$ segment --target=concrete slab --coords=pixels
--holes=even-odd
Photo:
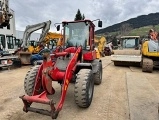
[[[158,108],[159,98],[158,94],[146,78],[142,73],[131,72],[127,72],[126,75],[127,84],[128,96],[129,105],[130,113],[130,119],[133,120],[159,120]]]

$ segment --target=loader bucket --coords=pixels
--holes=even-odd
[[[21,61],[22,64],[25,65],[31,64],[30,61],[30,60],[32,53],[28,52],[19,52],[19,57]]]
[[[114,65],[119,66],[117,65],[124,66],[140,66],[140,62],[142,61],[142,56],[140,50],[130,50],[126,49],[124,50],[114,50],[114,54],[112,55],[111,56],[111,60],[114,61]]]

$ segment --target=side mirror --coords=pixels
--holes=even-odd
[[[61,30],[60,29],[60,25],[57,26],[57,31]]]
[[[102,21],[98,21],[98,27],[102,27]]]

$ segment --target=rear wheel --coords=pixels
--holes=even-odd
[[[34,93],[33,92],[35,84],[36,77],[38,70],[40,66],[41,65],[37,65],[33,67],[27,72],[27,73],[25,77],[24,84],[24,89],[26,94],[30,96]]]
[[[94,82],[92,70],[88,69],[82,69],[78,72],[76,80],[75,85],[74,95],[76,104],[80,107],[86,108],[89,107],[92,101],[94,89]]]
[[[142,71],[145,72],[150,72],[150,74],[153,70],[153,60],[149,58],[143,58],[142,65]]]
[[[94,75],[94,82],[96,85],[100,85],[102,81],[102,71],[103,73],[102,67],[102,63],[100,62],[98,62],[97,67],[97,71]]]

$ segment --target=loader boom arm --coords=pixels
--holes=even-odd
[[[23,35],[23,42],[21,46],[21,48],[25,48],[28,47],[28,43],[27,42],[33,32],[38,30],[41,29],[42,29],[42,32],[39,39],[39,42],[43,42],[44,39],[46,35],[50,29],[51,21],[50,20],[45,22],[44,22],[33,25],[30,25],[26,26],[26,28]]]

